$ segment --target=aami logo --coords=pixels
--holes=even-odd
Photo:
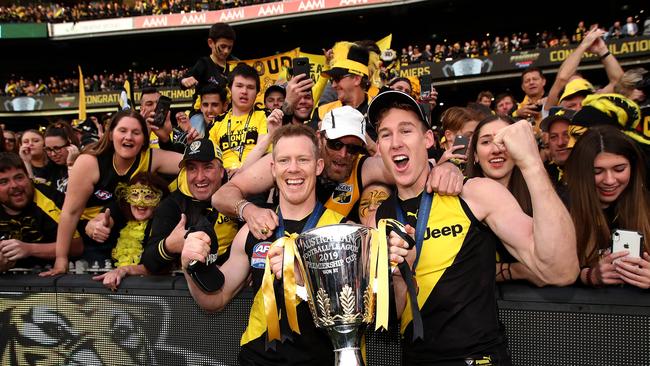
[[[206,22],[206,12],[203,12],[199,13],[192,13],[183,15],[182,19],[181,20],[181,25],[190,24],[205,24]]]
[[[227,10],[222,12],[219,18],[220,23],[221,22],[225,22],[235,20],[244,19],[245,17],[245,13],[243,8],[235,10]]]
[[[272,3],[268,5],[261,6],[258,12],[258,16],[268,16],[272,15],[283,14],[284,12],[284,4],[282,3]]]
[[[308,1],[303,1],[299,4],[298,11],[305,11],[325,8],[325,1],[323,0],[306,0]]]
[[[150,28],[163,27],[167,26],[167,17],[165,16],[157,17],[153,16],[155,17],[147,17],[144,21],[142,25],[143,28]]]
[[[251,267],[258,269],[265,269],[265,263],[266,257],[272,243],[267,241],[258,243],[253,247],[251,259]]]
[[[94,193],[94,194],[98,199],[103,200],[107,200],[111,198],[112,196],[112,194],[110,192],[102,190],[99,190]]]
[[[435,239],[443,236],[451,236],[455,237],[459,234],[463,232],[463,226],[459,224],[455,224],[457,225],[445,226],[441,228],[432,229],[428,227],[427,228],[423,239],[427,241],[430,237]]]

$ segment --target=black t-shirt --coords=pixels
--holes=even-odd
[[[210,56],[205,56],[200,58],[185,77],[193,77],[199,82],[195,87],[195,91],[193,99],[194,101],[203,87],[210,85],[220,86],[218,87],[226,88],[228,81],[229,66],[224,67],[218,65],[213,62]]]

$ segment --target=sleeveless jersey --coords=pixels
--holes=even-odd
[[[254,290],[256,294],[250,314],[247,328],[242,337],[241,342],[240,358],[253,361],[257,365],[334,365],[334,355],[331,343],[325,332],[315,327],[307,302],[299,301],[297,309],[298,318],[301,334],[292,334],[293,339],[282,342],[274,342],[275,350],[266,350],[267,328],[263,297],[261,287],[264,272],[266,256],[272,242],[268,240],[261,242],[249,233],[247,239],[245,249],[250,262]],[[327,208],[321,216],[316,227],[340,223],[345,221],[345,217]],[[284,220],[285,233],[301,233],[307,221],[309,216],[300,221]],[[283,306],[283,297],[277,298],[279,308]]]
[[[139,154],[128,170],[124,175],[119,175],[115,170],[113,163],[113,153],[105,153],[96,157],[98,164],[100,175],[98,181],[93,188],[93,192],[86,203],[86,207],[82,215],[81,219],[89,220],[95,217],[100,212],[102,208],[115,199],[114,194],[118,183],[128,183],[132,177],[141,172],[150,172],[152,163],[152,153],[150,147]]]
[[[477,220],[465,202],[459,197],[434,195],[418,262],[414,270],[416,282],[419,290],[417,297],[424,328],[424,339],[412,342],[412,315],[408,298],[401,320],[401,329],[404,336],[403,349],[403,365],[426,364],[446,360],[460,360],[482,353],[488,354],[503,346],[498,324],[495,291],[495,246],[498,239],[489,228]],[[383,202],[377,212],[377,220],[384,218],[397,218],[395,205],[399,204],[405,214],[406,222],[415,228],[420,200],[419,196],[405,201],[393,197]]]
[[[358,222],[358,206],[363,187],[361,168],[367,156],[359,156],[354,164],[350,175],[345,182],[328,184],[326,185],[321,183],[317,187],[317,195],[320,202],[327,208],[337,212],[340,214],[349,218],[353,221]]]

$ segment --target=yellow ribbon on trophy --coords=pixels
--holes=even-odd
[[[287,311],[288,321],[292,330],[299,333],[296,311],[297,304],[295,299],[296,289],[296,285],[294,269],[295,245],[295,240],[298,234],[293,234],[288,237],[282,237],[272,243],[269,250],[274,247],[280,247],[285,249],[283,264],[283,283],[285,299],[285,307]],[[278,311],[277,303],[273,286],[275,275],[272,271],[268,255],[267,254],[262,284],[262,290],[265,312],[267,320],[267,337],[269,342],[281,339]],[[291,283],[287,283],[287,278],[291,278]],[[293,297],[288,295],[293,293]]]

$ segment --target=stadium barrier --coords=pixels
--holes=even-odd
[[[154,365],[236,365],[240,337],[246,325],[253,297],[252,291],[244,290],[222,312],[211,314],[201,311],[190,296],[185,278],[178,276],[127,277],[116,292],[111,292],[87,275],[66,275],[53,278],[41,278],[34,275],[7,274],[0,276],[0,360],[1,365],[52,364]],[[648,291],[627,287],[612,287],[593,289],[577,287],[536,289],[525,284],[506,284],[498,286],[497,294],[500,318],[504,325],[515,365],[650,365],[650,297]],[[368,332],[368,365],[399,365],[400,342],[397,330],[382,333]]]

